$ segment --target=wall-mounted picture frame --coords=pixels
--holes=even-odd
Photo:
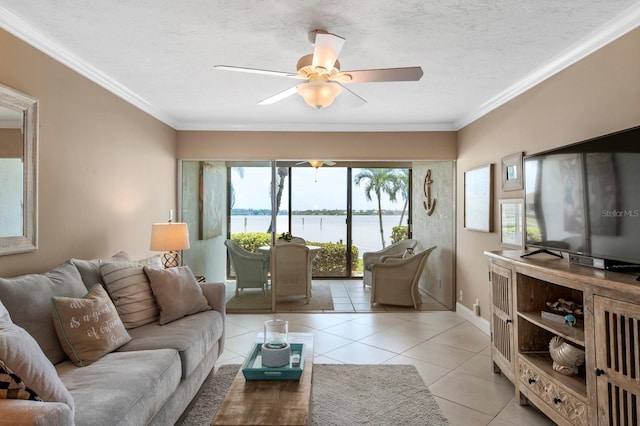
[[[523,190],[523,173],[522,169],[523,159],[523,153],[521,152],[503,157],[501,161],[502,177],[502,191],[508,191]]]
[[[464,228],[468,230],[487,232],[493,232],[493,164],[488,164],[464,172]]]
[[[503,199],[499,200],[500,243],[503,248],[524,249],[524,234],[525,230],[524,223],[524,199],[518,198],[516,199]]]

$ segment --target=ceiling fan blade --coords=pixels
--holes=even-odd
[[[296,78],[297,77],[295,73],[284,72],[278,71],[249,68],[233,66],[223,65],[215,65],[214,68],[217,69],[229,71],[249,73],[265,75],[279,76],[284,77]]]
[[[277,102],[297,93],[297,89],[296,86],[294,86],[290,88],[276,94],[270,97],[258,102],[258,105],[269,105]]]
[[[334,166],[336,163],[332,161],[324,161],[324,165],[330,166]]]
[[[340,83],[336,83],[340,85],[343,90],[343,97],[341,102],[351,107],[357,107],[366,104],[367,102],[366,100],[342,84]]]
[[[338,76],[348,75],[352,76],[350,80],[344,79],[340,79],[341,82],[346,83],[382,82],[389,81],[419,81],[423,75],[423,71],[421,67],[416,67],[395,68],[381,69],[375,69],[363,70],[347,71],[341,72]]]
[[[344,43],[345,39],[334,34],[318,32],[315,37],[315,44],[312,63],[312,68],[322,68],[328,72],[332,70]]]

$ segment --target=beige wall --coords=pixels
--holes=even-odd
[[[177,154],[180,159],[251,160],[277,159],[282,160],[305,160],[309,159],[340,160],[453,160],[457,157],[456,132],[402,132],[398,133],[374,132],[219,132],[197,131],[179,131],[177,139]]]
[[[29,272],[45,271],[72,257],[89,258],[109,255],[124,249],[135,258],[148,256],[151,222],[166,221],[169,209],[176,209],[176,186],[175,131],[6,32],[0,30],[0,83],[40,99],[39,176],[39,249],[34,253],[0,256],[0,276],[12,276]]]
[[[482,317],[488,318],[489,306],[489,292],[486,261],[482,253],[486,250],[500,250],[498,233],[481,233],[463,229],[463,174],[465,170],[488,163],[494,163],[495,167],[493,179],[495,186],[494,212],[498,210],[498,199],[523,197],[523,191],[502,192],[500,184],[501,178],[500,160],[504,156],[520,151],[530,154],[635,126],[640,125],[640,29],[637,29],[584,59],[461,130],[458,135],[457,190],[457,264],[456,272],[458,290],[464,290],[463,304],[470,309],[476,298],[481,300]],[[494,229],[498,229],[498,217],[494,215]]]
[[[412,167],[412,214],[413,238],[419,240],[423,249],[436,245],[437,249],[429,255],[420,283],[420,290],[428,295],[444,307],[451,310],[455,309],[455,203],[455,161],[431,161],[429,162],[413,162]],[[424,204],[426,200],[424,182],[428,171],[431,171],[431,196],[435,206],[430,216],[426,211]]]
[[[22,158],[23,154],[23,143],[22,145],[23,135],[21,129],[0,129],[0,158]]]
[[[0,82],[40,99],[39,212],[39,251],[0,257],[0,277],[47,270],[70,257],[102,257],[124,248],[136,258],[148,255],[150,223],[166,220],[168,208],[176,209],[176,159],[303,159],[316,158],[338,160],[456,160],[457,206],[463,206],[462,176],[465,170],[487,163],[496,163],[494,182],[500,182],[500,157],[519,151],[532,153],[640,124],[640,29],[637,29],[458,132],[355,133],[247,132],[217,132],[175,131],[5,32],[0,30]],[[498,235],[463,230],[463,208],[457,208],[456,286],[464,292],[464,306],[469,307],[480,298],[483,317],[488,318],[488,288],[484,250],[499,250]],[[522,191],[504,193],[496,187],[494,207],[500,198],[522,197]],[[494,227],[499,227],[495,216]]]

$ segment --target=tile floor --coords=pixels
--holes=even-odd
[[[354,279],[356,280],[313,280],[312,289],[322,286],[330,286],[334,307],[332,311],[317,311],[320,312],[385,312],[414,311],[413,307],[371,305],[370,300],[371,288],[363,286],[362,280]],[[448,310],[444,305],[426,295],[422,295],[420,311],[437,311]],[[226,288],[227,300],[231,299],[235,293],[235,281],[226,281]],[[260,289],[249,289],[243,291],[249,291],[260,292]]]
[[[432,312],[401,311],[397,312],[301,313],[263,314],[228,314],[227,319],[225,350],[220,359],[220,364],[241,364],[257,334],[262,331],[263,321],[279,317],[288,320],[290,332],[314,332],[314,363],[407,364],[415,365],[451,424],[468,426],[481,425],[503,426],[510,425],[554,425],[533,407],[520,407],[514,401],[514,386],[501,375],[493,373],[490,359],[489,336],[454,312]]]

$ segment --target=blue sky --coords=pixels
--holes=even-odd
[[[293,210],[320,209],[346,209],[346,169],[324,166],[316,170],[310,167],[293,168],[292,172],[293,184]],[[244,177],[240,178],[235,172],[232,176],[232,180],[236,193],[236,201],[233,208],[243,208],[266,209],[270,208],[270,195],[269,191],[270,179],[270,169],[244,167]],[[358,210],[377,209],[377,200],[366,201],[363,188],[353,184],[353,209]],[[402,200],[392,203],[385,194],[382,201],[382,209],[394,209],[401,210],[403,205]],[[285,203],[288,197],[286,187],[281,208],[286,208]],[[358,170],[354,169],[353,175],[357,175]]]

